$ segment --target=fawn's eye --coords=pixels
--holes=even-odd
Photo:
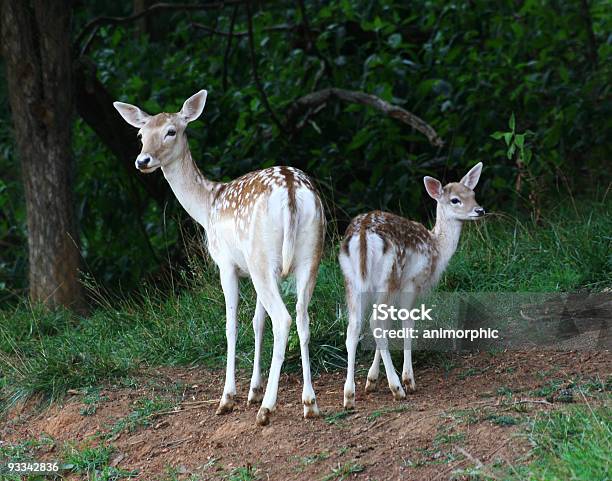
[[[452,198],[451,201],[451,203],[456,205],[461,203],[460,199],[458,198]]]
[[[142,138],[142,133],[139,132],[137,135],[137,137],[141,142]]]
[[[171,129],[167,132],[166,137],[170,136],[171,137],[172,137],[176,135],[176,130],[172,129]]]

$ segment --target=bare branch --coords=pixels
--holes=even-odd
[[[426,136],[431,144],[440,148],[444,143],[435,130],[426,122],[414,114],[396,105],[390,103],[374,95],[358,91],[352,91],[336,88],[328,88],[311,93],[299,98],[294,101],[287,111],[288,125],[296,125],[296,118],[302,113],[309,110],[316,111],[318,106],[326,104],[331,98],[336,98],[345,102],[365,105],[373,108],[412,127]],[[302,120],[301,124],[306,123]]]
[[[252,21],[252,14],[250,1],[246,1],[247,11],[247,18],[249,46],[252,66],[252,70],[255,83],[259,91],[263,103],[270,116],[279,129],[280,132],[287,132],[270,106],[267,96],[259,78],[257,66],[257,60],[255,52],[254,43]]]
[[[84,57],[89,49],[94,39],[95,38],[100,27],[101,26],[97,25],[92,30],[88,38],[85,42],[79,54],[79,57]]]
[[[209,33],[227,37],[246,37],[250,34],[246,31],[233,32],[230,24],[230,31],[227,32],[214,29],[214,28],[196,22],[192,22],[190,26],[200,29]],[[275,26],[266,27],[261,29],[262,32],[275,32],[292,31],[296,26],[285,24],[273,25]]]
[[[80,45],[84,38],[86,38],[92,30],[99,28],[101,25],[108,24],[118,25],[132,22],[155,13],[166,11],[198,11],[219,9],[232,5],[243,4],[247,0],[227,0],[223,1],[218,1],[202,4],[187,4],[157,3],[152,5],[146,9],[128,16],[123,17],[101,16],[93,19],[85,25],[77,37],[75,44]]]

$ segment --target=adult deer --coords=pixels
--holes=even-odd
[[[376,211],[356,216],[349,225],[342,243],[339,258],[344,277],[349,321],[346,342],[348,357],[347,379],[344,388],[344,407],[351,410],[355,404],[355,392],[354,371],[356,350],[361,330],[364,307],[371,306],[370,301],[390,304],[403,293],[402,308],[411,308],[416,298],[435,286],[457,247],[463,221],[476,219],[485,215],[484,209],[477,204],[473,190],[477,184],[482,170],[482,163],[478,163],[457,183],[450,183],[443,187],[439,181],[429,176],[424,178],[426,191],[437,203],[436,223],[431,232],[421,224],[390,213]],[[366,392],[376,389],[380,359],[383,360],[390,389],[396,400],[405,398],[405,392],[401,385],[389,352],[384,343],[380,343],[367,377]],[[414,391],[415,385],[412,363],[410,335],[404,339],[404,360],[402,379],[405,388]],[[407,329],[413,328],[414,320],[407,320],[403,327]]]
[[[254,364],[247,404],[262,402],[256,420],[259,425],[268,424],[271,411],[275,408],[281,367],[283,362],[292,318],[281,298],[278,281],[291,273],[295,274],[297,292],[296,321],[300,343],[304,382],[302,398],[305,418],[318,416],[319,412],[311,380],[309,353],[309,326],[308,307],[315,283],[324,240],[325,218],[321,200],[312,182],[302,171],[289,167],[274,167],[249,173],[228,183],[215,182],[204,177],[192,159],[185,130],[189,122],[196,120],[204,109],[207,92],[202,90],[185,101],[179,113],[162,113],[152,116],[133,105],[115,101],[114,106],[129,124],[139,129],[138,136],[142,142],[142,150],[135,162],[136,168],[145,173],[150,173],[160,168],[182,206],[205,229],[210,253],[219,268],[226,307],[227,360],[225,384],[217,414],[223,414],[233,410],[236,391],[235,376],[235,355],[239,290],[239,276],[250,276],[257,294],[257,300],[253,322],[255,337]],[[271,317],[274,337],[273,356],[266,389],[263,395],[260,365],[262,342],[266,313]]]

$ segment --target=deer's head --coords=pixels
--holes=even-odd
[[[424,177],[424,181],[425,187],[429,195],[438,202],[438,206],[445,218],[463,221],[476,219],[485,216],[485,210],[476,202],[475,197],[474,189],[477,184],[481,174],[483,165],[481,161],[473,167],[459,182],[450,183],[444,186],[436,179],[428,176]]]
[[[161,167],[167,167],[177,160],[182,158],[184,150],[187,146],[185,131],[188,123],[197,119],[203,111],[207,95],[207,90],[202,90],[185,101],[179,113],[162,113],[151,116],[136,106],[120,102],[113,102],[114,106],[127,123],[139,129],[138,136],[142,144],[141,152],[136,159],[135,167],[144,173],[150,173]]]

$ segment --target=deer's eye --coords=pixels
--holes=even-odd
[[[171,137],[172,137],[176,135],[176,130],[172,129],[171,129],[167,132],[166,137],[170,136]]]
[[[461,203],[460,199],[458,198],[452,198],[451,201],[451,203],[456,205]]]
[[[137,136],[137,137],[141,142],[142,138],[142,133],[138,133]]]

